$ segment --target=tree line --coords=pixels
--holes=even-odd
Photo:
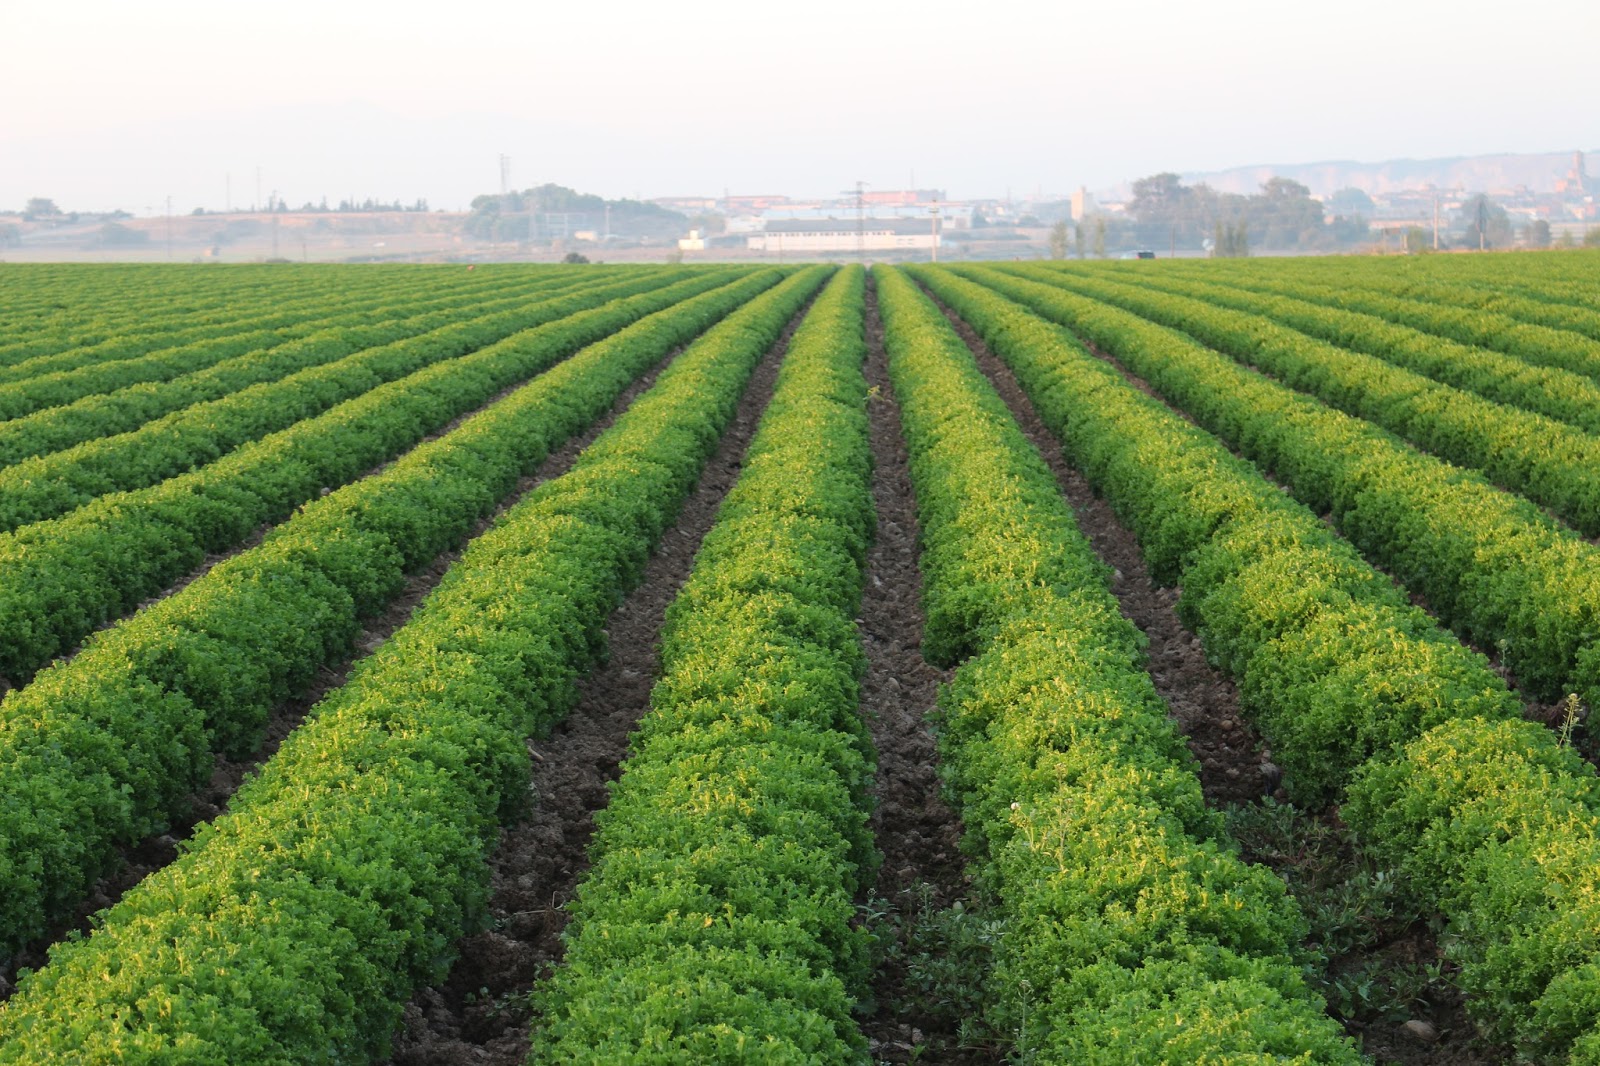
[[[470,236],[496,241],[543,242],[568,239],[581,230],[636,240],[643,239],[666,240],[679,238],[690,221],[684,214],[644,201],[628,199],[612,200],[549,183],[524,190],[476,196],[471,203],[471,210],[463,229]]]
[[[1253,248],[1272,250],[1319,250],[1368,239],[1367,219],[1358,213],[1335,214],[1330,222],[1323,203],[1313,198],[1308,187],[1289,178],[1273,177],[1261,185],[1260,192],[1249,196],[1219,191],[1204,183],[1185,186],[1176,173],[1161,173],[1135,181],[1128,212],[1136,242],[1153,249],[1175,244],[1184,248],[1209,247],[1218,255],[1241,255]]]

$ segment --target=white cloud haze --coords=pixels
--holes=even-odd
[[[1207,5],[1154,0],[1139,4],[823,2],[780,6],[709,0],[542,5],[283,2],[259,6],[162,0],[140,5],[70,0],[48,5],[11,2],[0,11],[0,209],[48,195],[65,209],[158,212],[169,194],[175,211],[221,208],[255,201],[255,175],[290,203],[372,197],[454,208],[498,187],[498,155],[510,155],[514,187],[551,181],[610,196],[737,192],[836,193],[862,178],[877,187],[936,186],[963,197],[1099,187],[1162,170],[1201,171],[1233,165],[1600,148],[1589,52],[1600,31],[1600,6],[1588,0],[1501,4],[1355,0],[1323,6],[1229,0]]]

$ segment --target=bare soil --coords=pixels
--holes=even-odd
[[[1500,1066],[1517,1061],[1512,1049],[1485,1042],[1466,1013],[1464,997],[1452,983],[1445,981],[1429,986],[1428,1003],[1407,1019],[1345,1020],[1346,1032],[1358,1038],[1363,1051],[1382,1066]],[[1379,974],[1395,968],[1416,969],[1438,963],[1438,944],[1425,926],[1417,926],[1364,954],[1363,959]],[[1417,1020],[1433,1027],[1433,1039],[1420,1038],[1406,1027]],[[1445,974],[1456,972],[1447,964]],[[1355,968],[1346,961],[1345,968]]]
[[[958,1029],[960,1018],[909,988],[910,968],[922,942],[916,923],[931,912],[946,911],[957,902],[970,903],[973,892],[959,848],[961,822],[941,797],[935,739],[925,714],[936,704],[938,686],[950,675],[926,663],[921,650],[923,619],[916,510],[899,410],[889,379],[875,288],[869,286],[867,329],[869,352],[865,370],[869,387],[870,441],[874,462],[872,489],[877,513],[876,539],[868,555],[859,629],[868,660],[861,700],[878,754],[872,826],[883,859],[873,896],[886,910],[878,925],[879,935],[894,938],[874,977],[874,1012],[861,1023],[876,1061],[883,1063],[933,1062],[959,1064],[998,1063],[1004,1059],[995,1047],[960,1048]]]
[[[535,758],[531,812],[525,820],[504,830],[491,860],[490,928],[461,940],[459,956],[444,983],[419,991],[406,1007],[393,1050],[393,1066],[520,1066],[527,1057],[534,1020],[529,1001],[533,986],[552,972],[564,954],[565,908],[590,865],[588,850],[596,813],[606,805],[636,722],[648,710],[650,692],[659,675],[658,642],[665,611],[690,573],[693,560],[725,494],[738,479],[744,455],[772,392],[781,358],[803,309],[756,369],[730,428],[650,561],[641,582],[611,617],[606,628],[610,658],[579,685],[579,703],[548,737],[530,746]]]

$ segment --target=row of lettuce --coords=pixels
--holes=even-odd
[[[566,475],[537,489],[473,544],[407,626],[355,671],[176,862],[129,893],[86,939],[64,943],[0,1013],[0,1060],[333,1062],[382,1056],[408,992],[440,975],[456,938],[480,920],[496,828],[523,803],[529,766],[524,740],[564,714],[575,678],[601,653],[604,618],[633,581],[729,421],[751,369],[826,272],[811,269],[754,299],[686,351]],[[863,658],[855,625],[873,520],[864,377],[864,275],[856,269],[837,276],[797,333],[746,464],[666,621],[661,680],[597,837],[595,868],[579,896],[566,964],[544,992],[534,1062],[868,1062],[868,1049],[852,1015],[871,971],[871,933],[852,919],[878,862],[866,825],[873,754],[857,709]],[[929,654],[950,665],[972,655],[943,697],[943,753],[984,874],[1008,916],[994,1016],[1041,1062],[1273,1056],[1326,1063],[1360,1060],[1304,983],[1293,951],[1304,925],[1280,882],[1241,861],[1202,800],[1192,761],[1141,667],[1142,648],[1048,473],[939,312],[901,275],[881,279],[894,389],[901,401],[924,534]],[[108,665],[146,702],[80,730],[54,782],[95,770],[68,806],[137,794],[134,822],[105,821],[102,844],[157,826],[184,784],[156,780],[202,769],[213,747],[248,744],[265,711],[395,591],[403,574],[449,546],[562,431],[583,423],[653,357],[623,341],[651,336],[649,320],[579,356],[390,470],[313,504],[261,545],[110,634],[30,688],[42,712]],[[143,623],[195,625],[170,659]],[[85,745],[113,736],[130,760],[91,765]],[[293,665],[264,652],[295,640],[303,641]],[[36,870],[73,860],[41,852]],[[105,706],[106,689],[78,706]]]
[[[541,303],[511,315],[533,327],[513,333],[507,323],[449,325],[450,338],[427,336],[392,347],[411,353],[388,356],[411,364],[413,372],[383,384],[366,375],[368,391],[234,450],[215,461],[143,489],[100,496],[61,517],[0,534],[0,675],[18,684],[106,621],[118,618],[199,566],[207,555],[237,547],[264,524],[279,521],[299,505],[393,457],[509,387],[641,317],[732,281],[738,272],[695,275],[664,286],[649,278]],[[195,448],[208,449],[229,424],[219,416],[194,424]]]
[[[377,298],[383,289],[375,277],[357,278],[334,294],[307,277],[251,287],[233,284],[220,291],[206,288],[206,278],[193,274],[185,278],[170,273],[159,281],[139,272],[71,273],[48,275],[26,268],[9,271],[8,303],[0,318],[0,382],[11,382],[39,374],[138,357],[166,347],[197,342],[260,328],[294,328],[302,319],[291,307],[307,303],[338,307],[346,301]],[[32,310],[23,305],[30,290],[46,294]]]
[[[718,319],[778,281],[771,271],[694,297],[644,318],[642,307],[622,308],[591,328],[606,336],[436,440],[418,447],[384,471],[313,501],[268,534],[263,543],[210,569],[185,588],[94,637],[79,655],[48,668],[0,704],[0,956],[37,936],[75,907],[123,848],[159,830],[210,774],[214,751],[237,756],[255,750],[271,709],[301,690],[319,667],[348,658],[361,619],[380,613],[400,592],[407,573],[419,570],[460,539],[557,445],[599,417],[633,379]],[[557,348],[533,349],[545,364],[577,340],[569,334]]]
[[[213,270],[151,266],[55,267],[14,265],[6,267],[6,304],[0,311],[0,382],[100,362],[134,358],[160,349],[263,328],[293,328],[305,322],[304,311],[390,302],[386,295],[397,289],[439,293],[483,289],[511,279],[512,271],[491,271],[481,274],[441,268],[301,268],[290,271],[250,266]]]
[[[1299,320],[1263,310],[1260,314],[1217,306],[1228,299],[1212,286],[1177,289],[1109,283],[1099,279],[1038,270],[1022,276],[1057,282],[1081,295],[1117,306],[1183,333],[1359,419],[1366,420],[1455,465],[1480,472],[1494,484],[1520,494],[1571,524],[1586,536],[1600,535],[1600,439],[1592,430],[1600,427],[1600,384],[1568,374],[1575,387],[1565,422],[1528,410],[1483,398],[1495,389],[1461,390],[1374,357],[1317,340],[1281,322]],[[1523,383],[1543,373],[1507,357],[1484,353],[1484,357],[1515,365],[1508,378]],[[1468,365],[1446,352],[1437,355],[1446,365],[1459,368]],[[1418,335],[1420,348],[1434,350],[1437,339]]]
[[[344,338],[320,339],[312,343],[314,364],[279,379],[260,382],[203,402],[189,404],[128,431],[104,433],[62,451],[23,460],[0,470],[0,528],[7,531],[65,514],[98,497],[150,486],[211,462],[243,445],[313,418],[335,406],[442,361],[451,360],[514,335],[621,296],[659,287],[667,278],[647,275],[612,285],[526,299],[515,295],[475,309],[470,315],[446,310],[398,321],[379,332],[361,331],[348,351],[337,355]]]
[[[219,751],[249,750],[268,711],[322,663],[344,657],[360,618],[384,607],[412,571],[458,540],[553,444],[593,420],[643,368],[738,305],[562,477],[536,490],[471,547],[418,614],[321,706],[180,860],[130,893],[88,939],[64,944],[0,1014],[0,1062],[49,1059],[304,1062],[383,1056],[405,996],[441,974],[454,940],[482,917],[488,848],[527,792],[526,737],[564,714],[575,680],[602,651],[604,620],[672,519],[727,424],[752,367],[827,272],[813,269],[783,280],[753,275],[626,328],[381,474],[311,504],[253,549],[107,634],[0,705],[19,743],[0,755],[0,787],[36,780],[0,808],[47,812],[0,831],[13,937],[25,939],[80,896],[117,848],[162,825]],[[1142,638],[1125,619],[1053,480],[940,312],[901,273],[885,271],[878,285],[922,524],[929,658],[961,668],[940,698],[941,756],[985,885],[1006,915],[992,1015],[1036,1061],[1361,1061],[1301,978],[1304,923],[1278,880],[1242,862],[1201,795],[1192,760],[1142,666]],[[745,468],[667,621],[661,680],[597,839],[596,867],[576,906],[567,963],[543,994],[534,1061],[867,1061],[852,1013],[868,978],[870,935],[850,921],[877,859],[865,826],[873,755],[856,711],[862,656],[854,625],[872,519],[866,442],[862,273],[841,273],[799,331]],[[1086,474],[1136,533],[1156,576],[1184,587],[1180,611],[1231,675],[1303,803],[1336,800],[1377,856],[1404,872],[1415,906],[1445,914],[1477,1018],[1529,1054],[1600,1063],[1599,781],[1550,731],[1524,721],[1505,683],[1297,503],[1002,290],[1062,320],[1153,380],[1181,339],[1119,312],[995,271],[912,273],[985,335]]]
[[[1339,799],[1344,818],[1374,854],[1401,872],[1404,890],[1420,912],[1442,914],[1470,1010],[1480,1026],[1536,1061],[1600,1062],[1600,833],[1600,784],[1593,769],[1546,727],[1520,719],[1520,705],[1484,658],[1463,648],[1325,525],[1202,430],[1136,389],[1068,334],[1000,294],[1014,291],[1164,390],[1192,358],[1182,339],[1092,301],[1061,302],[995,271],[969,271],[983,286],[944,270],[917,269],[917,276],[973,325],[1013,370],[1074,461],[1135,533],[1157,579],[1182,586],[1179,611],[1200,637],[1209,657],[1238,681],[1242,705],[1265,735],[1295,799],[1314,806]],[[1219,372],[1213,386],[1256,412],[1245,441],[1321,423]],[[1301,445],[1304,467],[1324,470],[1359,452],[1310,437]],[[1191,407],[1204,423],[1223,400]]]
[[[469,317],[514,307],[512,300],[528,301],[582,284],[581,280],[551,278],[510,287],[504,285],[443,296],[422,290],[396,292],[380,304],[342,313],[312,304],[296,309],[304,319],[294,326],[275,329],[245,328],[222,337],[164,348],[131,359],[95,362],[81,368],[48,373],[0,386],[0,465],[7,465],[99,437],[124,432],[173,411],[334,360],[363,348],[386,344]]]
[[[1560,257],[1555,275],[1528,270],[1540,259],[1494,257],[1484,277],[1448,279],[1409,264],[1382,271],[1370,263],[1307,260],[1286,264],[1269,278],[1260,271],[1226,266],[1206,274],[1224,279],[1236,288],[1275,292],[1409,325],[1465,344],[1520,355],[1538,365],[1563,365],[1550,359],[1552,351],[1559,360],[1575,339],[1552,330],[1600,341],[1600,305],[1594,298],[1596,277],[1586,283],[1574,275],[1572,257]]]
[[[1511,300],[1509,307],[1521,310],[1535,304],[1544,304],[1552,311],[1595,308],[1594,286],[1600,282],[1600,255],[1587,252],[1579,255],[1561,253],[1508,256],[1417,257],[1364,261],[1309,258],[1277,261],[1274,272],[1283,276],[1315,280],[1321,278],[1336,286],[1392,292],[1397,290],[1434,302],[1460,302],[1464,306],[1475,306],[1473,294]],[[1237,268],[1245,266],[1222,264],[1223,272],[1243,274],[1258,273]]]
[[[83,347],[48,358],[0,368],[0,417],[11,420],[43,408],[63,405],[84,396],[145,382],[163,381],[207,367],[217,361],[308,335],[331,325],[376,325],[438,309],[463,308],[550,285],[557,277],[530,279],[526,285],[508,284],[505,279],[431,291],[419,282],[395,286],[392,292],[348,294],[303,300],[291,306],[275,306],[270,315],[213,323],[201,331],[219,334],[185,341],[186,330],[153,330],[137,344],[122,341],[132,352],[117,351],[109,345]],[[578,279],[566,276],[568,285]]]
[[[534,489],[472,544],[408,622],[322,703],[233,801],[228,814],[202,829],[180,858],[124,896],[89,937],[56,946],[50,964],[25,980],[0,1015],[0,1063],[146,1061],[297,1063],[365,1060],[385,1056],[403,1004],[414,988],[440,979],[459,936],[482,920],[489,879],[486,859],[502,821],[525,805],[530,767],[526,738],[561,718],[573,699],[574,681],[603,653],[605,619],[632,583],[722,434],[755,365],[828,272],[811,267],[755,297],[687,348],[565,474]],[[374,530],[336,558],[368,559],[380,546]],[[305,559],[327,581],[335,568],[323,566],[319,535]],[[483,461],[449,453],[440,463]]]
[[[1215,296],[1235,307],[1269,306],[1274,316],[1317,336],[1396,361],[1417,359],[1446,372],[1454,363],[1464,364],[1469,388],[1476,377],[1488,383],[1487,367],[1525,375],[1530,387],[1523,390],[1530,398],[1536,394],[1531,386],[1559,389],[1568,387],[1572,377],[1592,384],[1600,374],[1600,341],[1587,333],[1600,325],[1600,312],[1567,305],[1563,317],[1581,329],[1550,327],[1522,320],[1506,313],[1458,307],[1434,300],[1400,299],[1382,294],[1307,283],[1275,283],[1265,281],[1226,285]],[[1518,307],[1548,314],[1555,305],[1526,299]],[[1511,402],[1519,402],[1514,384],[1507,394]]]
[[[1360,1062],[1360,1058],[1304,982],[1297,950],[1305,923],[1279,879],[1242,861],[1201,794],[1195,763],[1143,666],[1143,636],[1120,614],[1107,571],[1079,531],[1048,467],[1028,443],[963,343],[931,302],[900,274],[888,273],[879,283],[892,376],[901,404],[924,549],[927,654],[947,666],[966,660],[939,700],[941,762],[987,892],[997,897],[1006,920],[994,980],[996,1026],[1018,1035],[1018,1051],[1031,1061],[1117,1063],[1227,1061]]]
[[[1543,330],[1558,339],[1511,354],[1461,343],[1409,325],[1277,293],[1266,293],[1181,275],[1151,275],[1140,286],[1145,298],[1191,299],[1205,303],[1225,319],[1241,320],[1259,316],[1305,338],[1315,338],[1334,351],[1355,352],[1401,368],[1492,402],[1529,411],[1590,433],[1600,428],[1595,409],[1600,401],[1600,343],[1568,331]],[[1563,359],[1562,352],[1573,347],[1583,350]]]
[[[864,657],[855,625],[873,522],[865,383],[864,270],[842,271],[819,298],[789,344],[772,400],[746,455],[743,471],[702,544],[691,575],[668,611],[662,639],[662,673],[590,848],[596,862],[570,911],[565,962],[540,997],[543,1009],[531,1060],[552,1063],[867,1063],[867,1047],[852,1013],[870,977],[872,932],[858,922],[856,904],[871,887],[878,860],[867,825],[869,781],[876,761],[857,707]]]
[[[1592,707],[1600,704],[1600,550],[1526,499],[1498,489],[1482,476],[1416,450],[1375,424],[1338,411],[1244,367],[1182,333],[1063,289],[976,267],[969,275],[1023,302],[1107,352],[1209,430],[1272,473],[1306,505],[1329,518],[1351,542],[1413,592],[1425,596],[1431,610],[1464,639],[1480,647],[1495,649],[1528,693],[1550,701],[1572,692]],[[1479,424],[1476,435],[1496,440],[1496,423]]]

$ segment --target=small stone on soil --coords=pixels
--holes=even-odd
[[[1401,1028],[1406,1035],[1422,1043],[1436,1043],[1440,1038],[1440,1033],[1434,1025],[1426,1020],[1413,1019],[1407,1021]]]

